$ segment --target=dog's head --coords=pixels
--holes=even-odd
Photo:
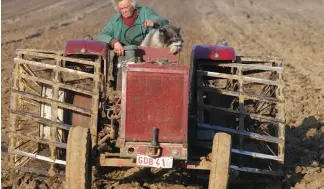
[[[160,40],[164,43],[169,44],[176,42],[180,42],[183,43],[183,41],[180,33],[181,29],[181,28],[176,27],[172,25],[166,25],[160,28],[159,29]]]

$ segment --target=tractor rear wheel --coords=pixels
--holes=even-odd
[[[209,179],[209,184],[208,188],[211,189],[226,189],[228,184],[229,172],[230,165],[231,143],[231,135],[230,135],[226,133],[217,133],[214,135],[213,142],[212,151],[210,172]]]
[[[90,132],[88,128],[79,126],[75,127],[71,127],[69,131],[67,146],[66,165],[66,173],[65,180],[66,184],[65,185],[66,189],[86,189],[91,188],[92,180],[91,150],[92,145],[91,140]]]

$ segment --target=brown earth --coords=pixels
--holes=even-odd
[[[182,33],[185,43],[185,48],[181,59],[184,63],[189,64],[190,50],[194,44],[213,44],[220,38],[225,38],[231,46],[235,48],[237,55],[270,55],[279,56],[284,59],[285,73],[284,77],[285,85],[286,117],[287,125],[286,140],[286,175],[283,181],[284,188],[304,188],[311,189],[324,188],[324,37],[324,0],[305,1],[299,0],[244,0],[240,1],[228,0],[209,1],[201,0],[171,1],[144,0],[139,3],[153,7],[159,14],[166,17],[174,24],[182,27]],[[97,39],[97,34],[107,23],[114,11],[108,0],[28,0],[2,0],[2,35],[1,100],[1,115],[2,131],[6,128],[8,116],[10,80],[15,48],[33,48],[51,50],[62,50],[66,41],[73,38],[81,38],[87,34],[94,35]],[[190,173],[180,171],[168,172],[157,170],[151,174],[137,168],[111,170],[104,177],[115,181],[100,180],[95,184],[100,188],[104,188],[111,184],[116,188],[201,188],[200,182],[191,182]],[[8,176],[7,161],[7,154],[2,152],[2,188],[61,188],[62,180],[39,177],[31,175],[17,175],[16,179],[10,180]],[[6,149],[8,142],[6,135],[3,131],[1,135],[2,150]],[[165,182],[168,177],[173,182]]]

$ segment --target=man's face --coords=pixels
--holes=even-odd
[[[132,0],[122,0],[124,1],[120,1],[118,4],[118,8],[121,14],[124,18],[128,18],[128,17],[132,16],[134,9],[131,4]]]

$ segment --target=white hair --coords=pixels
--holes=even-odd
[[[117,12],[119,11],[118,6],[118,2],[124,1],[122,0],[111,0],[112,4],[114,8]],[[137,4],[136,0],[130,0],[132,1],[131,4],[133,7],[134,8],[135,8]]]

